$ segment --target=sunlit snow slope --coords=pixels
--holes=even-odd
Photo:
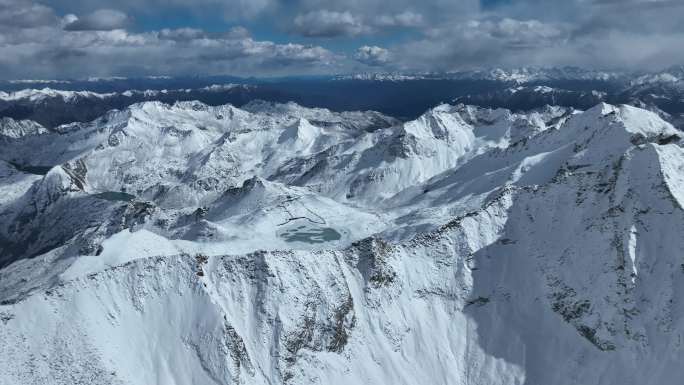
[[[0,141],[0,384],[412,384],[528,385],[677,384],[684,377],[682,335],[684,328],[684,152],[679,132],[653,113],[632,107],[601,104],[584,112],[554,107],[523,114],[458,105],[439,105],[414,121],[402,123],[373,111],[340,113],[288,104],[251,103],[240,109],[230,106],[211,107],[190,101],[170,105],[148,102],[110,113],[90,123],[75,123],[48,130],[32,122],[2,121]]]

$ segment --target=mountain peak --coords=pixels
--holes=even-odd
[[[570,377],[585,385],[604,382],[634,385],[679,373],[678,359],[664,365],[662,357],[678,357],[676,348],[660,341],[675,341],[682,328],[674,321],[682,249],[684,165],[679,132],[654,113],[630,106],[601,103],[585,111],[556,106],[523,112],[463,105],[438,105],[413,120],[398,122],[374,112],[337,112],[288,104],[254,103],[242,109],[231,105],[215,106],[189,101],[171,105],[152,101],[109,113],[89,123],[75,123],[38,135],[23,135],[0,143],[0,344],[13,350],[0,358],[12,383],[31,383],[61,376],[122,381],[143,377],[150,384],[172,378],[185,383],[372,383],[470,382],[477,371],[477,382],[564,385]],[[63,357],[48,366],[31,366],[41,354]],[[416,364],[409,370],[396,372],[408,360]],[[586,363],[587,368],[563,364],[568,361]],[[155,354],[149,346],[162,348],[166,354]]]

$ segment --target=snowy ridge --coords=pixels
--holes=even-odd
[[[28,120],[22,120],[18,121],[7,117],[0,118],[0,138],[4,137],[5,139],[10,138],[15,139],[31,135],[38,135],[47,133],[48,131],[45,127],[35,122]]]
[[[10,92],[9,93],[0,91],[0,100],[7,101],[15,101],[23,99],[27,99],[31,101],[38,101],[47,98],[61,98],[66,101],[74,99],[79,97],[84,98],[98,98],[102,99],[104,98],[113,97],[116,93],[104,93],[104,94],[88,91],[70,91],[58,90],[46,87],[42,89],[26,89],[18,91]]]
[[[459,71],[439,73],[364,73],[337,76],[335,79],[342,80],[385,81],[397,82],[402,81],[427,80],[486,80],[522,84],[541,81],[564,80],[580,80],[611,81],[624,79],[626,74],[616,72],[589,70],[574,67],[550,68],[522,67],[509,69],[497,68],[485,70]]]
[[[682,374],[680,333],[684,333],[682,237],[684,226],[684,170],[681,133],[654,113],[629,106],[598,105],[584,112],[553,106],[525,114],[460,105],[439,105],[413,121],[402,123],[374,112],[339,113],[289,104],[252,103],[242,109],[189,102],[168,105],[150,101],[110,113],[90,123],[65,125],[47,134],[21,137],[0,148],[0,187],[9,193],[0,206],[0,266],[0,345],[5,349],[0,357],[0,383],[93,384],[202,383],[233,384],[387,384],[522,383],[556,385],[675,383]],[[42,176],[29,173],[39,166],[47,169]]]
[[[674,83],[681,82],[684,78],[684,66],[674,66],[663,71],[654,73],[644,74],[631,81],[630,84],[633,86],[639,86],[651,84],[661,84]]]
[[[27,89],[11,92],[0,91],[0,100],[8,102],[13,101],[28,100],[34,102],[40,101],[49,98],[60,98],[67,102],[80,98],[86,99],[90,98],[99,99],[104,99],[118,97],[132,97],[136,96],[153,97],[173,92],[178,93],[188,93],[196,91],[215,92],[221,92],[240,88],[245,89],[249,89],[256,86],[237,84],[216,84],[195,89],[180,89],[168,90],[164,89],[160,90],[129,90],[119,93],[115,92],[109,93],[100,93],[89,91],[74,91],[58,90],[50,88],[36,89]]]

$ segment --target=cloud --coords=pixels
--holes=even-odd
[[[538,52],[552,50],[565,44],[569,33],[565,25],[546,23],[536,20],[518,20],[505,18],[503,19],[473,20],[432,28],[425,32],[425,38],[411,41],[393,48],[397,51],[395,56],[400,59],[401,65],[405,68],[424,70],[454,70],[469,67],[481,67],[529,65],[536,64]]]
[[[643,25],[627,28],[622,24],[602,23],[600,28],[590,28],[598,19],[593,15],[571,23],[554,20],[521,20],[510,18],[478,19],[426,29],[424,37],[391,47],[395,65],[405,70],[419,70],[444,71],[486,67],[561,66],[569,65],[605,69],[644,69],[655,70],[684,62],[684,52],[672,48],[679,46],[684,39],[684,31],[679,31],[673,27],[662,30],[644,30]],[[630,19],[633,24],[638,19]]]
[[[170,29],[166,28],[159,31],[158,37],[163,40],[188,41],[203,38],[207,36],[203,30],[194,28],[188,28]]]
[[[327,38],[342,37],[353,37],[364,34],[373,34],[388,28],[412,28],[421,26],[425,22],[421,14],[410,11],[405,11],[393,14],[381,14],[376,16],[370,17],[354,14],[348,11],[343,12],[324,10],[317,10],[298,15],[294,18],[293,25],[293,32],[306,37],[323,37]]]
[[[130,34],[121,30],[78,33],[79,37],[43,45],[13,45],[2,51],[8,53],[0,58],[0,69],[4,75],[10,78],[26,77],[53,78],[118,75],[122,76],[208,74],[229,74],[246,76],[270,74],[274,75],[299,73],[303,70],[313,73],[328,72],[335,62],[335,55],[323,47],[294,44],[281,44],[250,39],[230,40],[206,38],[190,41],[166,40],[159,39],[152,34]]]
[[[247,39],[251,37],[249,32],[246,28],[239,26],[230,28],[227,32],[209,33],[199,28],[187,28],[189,27],[173,29],[165,28],[159,31],[157,35],[161,40],[171,40],[179,42],[186,42],[199,39],[213,39],[234,40]]]
[[[420,26],[424,24],[423,15],[409,11],[404,11],[404,12],[392,15],[382,15],[378,16],[375,20],[375,25],[383,27],[416,27]]]
[[[74,15],[68,15],[70,20],[64,27],[65,30],[70,31],[107,31],[124,28],[128,24],[129,20],[128,16],[124,13],[120,11],[108,9],[100,9],[84,16],[81,19]]]
[[[96,9],[106,9],[115,8],[129,15],[141,15],[147,18],[158,16],[163,17],[171,12],[200,18],[219,17],[232,21],[248,18],[253,18],[260,15],[277,4],[279,0],[118,0],[114,1],[110,0],[45,0],[46,3],[57,9],[63,9],[78,15],[91,12]]]
[[[354,56],[356,60],[364,64],[371,66],[381,66],[386,64],[390,62],[391,56],[390,52],[387,49],[376,46],[363,46],[358,48]]]
[[[28,1],[20,0],[0,0],[0,29],[19,28],[34,28],[52,24],[58,19],[51,8]]]
[[[370,32],[370,28],[362,23],[360,18],[353,15],[349,12],[340,12],[324,10],[319,10],[297,15],[294,20],[294,31],[302,36],[311,37],[324,37],[355,36],[364,33]]]
[[[399,15],[408,16],[409,19],[417,15],[426,22],[437,23],[462,20],[471,17],[480,11],[480,0],[394,0],[390,1],[382,0],[347,0],[343,1],[327,0],[289,0],[278,2],[284,6],[277,9],[282,12],[288,8],[295,10],[294,14],[302,14],[323,9],[338,12],[348,12],[365,21],[369,24],[374,24],[374,20],[380,15],[391,17]],[[409,25],[415,25],[413,21]]]
[[[421,70],[433,71],[488,67],[576,65],[597,68],[654,69],[684,62],[684,51],[678,48],[684,40],[684,2],[677,0],[440,0],[397,0],[390,2],[378,0],[182,0],[121,0],[116,2],[117,10],[110,10],[111,0],[49,0],[42,4],[32,0],[0,0],[0,77],[65,77],[162,74],[230,74],[254,76],[266,75],[366,71],[370,65],[378,70]],[[255,38],[245,28],[234,26],[243,24],[275,35],[272,40]],[[288,42],[288,33],[315,39],[317,46]],[[187,25],[165,24],[166,17],[189,14]]]
[[[48,8],[51,18],[40,22],[22,23],[23,28],[0,26],[0,77],[9,78],[55,78],[116,75],[131,76],[162,74],[178,75],[195,74],[230,74],[247,76],[262,75],[294,74],[303,71],[314,73],[332,72],[342,57],[320,46],[288,43],[280,44],[267,40],[257,40],[243,27],[227,28],[225,32],[209,32],[196,28],[182,28],[143,32],[131,32],[122,28],[127,17],[116,12],[96,12],[80,18],[70,14],[59,18]],[[15,14],[31,8],[30,4],[14,2]],[[0,0],[3,7],[9,0]]]
[[[244,27],[240,26],[236,26],[231,28],[226,32],[222,35],[226,38],[229,39],[247,38],[251,36],[250,35],[249,31]]]

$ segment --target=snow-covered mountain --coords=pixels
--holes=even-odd
[[[488,93],[462,96],[456,99],[455,102],[486,107],[498,107],[511,109],[517,111],[524,111],[533,110],[547,105],[554,106],[562,106],[585,110],[607,100],[609,95],[605,92],[593,91],[569,90],[549,87],[547,86],[519,86]]]
[[[361,73],[336,76],[337,80],[389,81],[394,82],[422,80],[479,80],[496,81],[508,83],[523,84],[535,82],[554,81],[624,81],[627,77],[626,73],[611,71],[590,70],[574,67],[553,67],[547,68],[524,67],[520,68],[495,68],[479,70],[443,72],[430,72],[408,73],[395,72],[385,73]]]
[[[415,120],[401,122],[376,112],[338,112],[257,101],[243,106],[146,102],[108,113],[91,122],[62,125],[51,130],[27,129],[0,140],[0,369],[0,384],[420,384],[676,384],[682,376],[684,318],[683,295],[684,165],[681,132],[649,110],[602,103],[583,112],[565,107],[547,107],[524,113],[462,105],[437,105]]]
[[[684,66],[680,66],[671,67],[659,72],[647,73],[637,77],[630,81],[630,84],[634,86],[640,86],[652,84],[659,84],[675,83],[684,80]]]
[[[44,134],[48,132],[46,128],[35,122],[28,120],[24,120],[18,121],[8,117],[0,118],[0,139],[4,139],[11,138],[15,139],[31,135],[37,135]]]
[[[25,89],[9,92],[0,91],[0,115],[18,120],[33,120],[49,128],[76,121],[86,122],[94,119],[104,114],[111,109],[123,109],[138,102],[163,100],[170,102],[201,99],[210,102],[217,101],[221,102],[230,101],[234,103],[246,103],[254,98],[272,96],[269,92],[262,92],[257,86],[241,84],[215,84],[199,88],[173,89],[128,90],[121,92],[111,92],[75,91],[49,88],[35,89]]]
[[[492,69],[454,72],[414,73],[365,73],[328,77],[324,76],[299,78],[245,79],[223,77],[120,79],[88,79],[91,81],[0,81],[0,112],[0,117],[7,117],[17,120],[33,120],[49,129],[74,121],[88,122],[113,109],[124,109],[134,104],[146,101],[160,101],[170,104],[180,101],[198,100],[209,105],[217,106],[229,103],[239,107],[256,100],[284,103],[294,101],[301,105],[328,108],[334,111],[357,110],[374,110],[405,120],[413,120],[429,108],[444,102],[454,101],[491,108],[500,107],[515,111],[541,108],[547,105],[559,105],[584,110],[590,108],[600,102],[646,106],[649,110],[665,112],[661,116],[680,127],[684,110],[683,68],[676,67],[653,73],[631,73],[583,69],[574,67],[546,68],[525,67],[516,69]]]
[[[487,92],[468,94],[455,98],[454,102],[487,107],[505,108],[517,111],[527,111],[542,108],[547,105],[568,107],[584,110],[602,102],[617,104],[627,104],[652,111],[657,113],[664,119],[680,129],[684,128],[684,81],[656,81],[637,84],[631,84],[621,88],[602,91],[584,89],[580,87],[561,88],[542,85],[530,86],[519,86],[492,90]]]
[[[0,100],[7,102],[14,101],[21,101],[42,102],[48,99],[54,99],[58,98],[65,102],[73,102],[79,99],[86,98],[104,99],[113,98],[119,96],[132,98],[138,96],[149,98],[171,93],[190,93],[195,91],[216,92],[233,90],[237,89],[248,90],[255,86],[236,84],[215,84],[210,86],[195,89],[157,90],[129,90],[119,93],[100,93],[89,91],[74,91],[53,89],[49,88],[37,89],[24,89],[19,91],[9,92],[0,91]]]

